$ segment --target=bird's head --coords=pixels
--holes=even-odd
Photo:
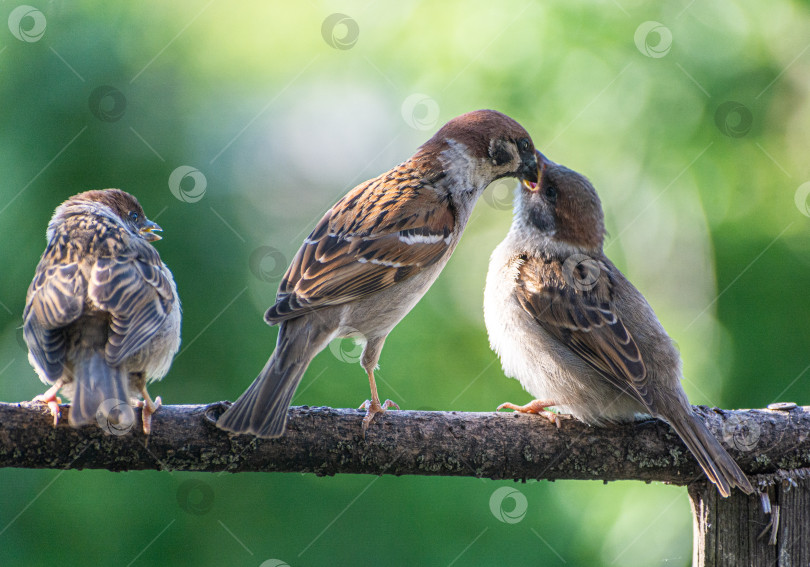
[[[516,196],[515,221],[532,234],[582,251],[601,252],[605,234],[604,217],[600,200],[593,186],[585,176],[553,162],[537,150],[538,178],[537,184],[523,180]]]
[[[459,178],[458,191],[481,191],[494,180],[505,177],[516,177],[520,180],[532,183],[537,183],[537,164],[534,145],[527,131],[513,119],[499,112],[491,110],[478,110],[461,115],[449,121],[427,142],[421,147],[417,156],[437,157],[445,174]]]
[[[158,241],[162,238],[156,231],[162,231],[161,227],[147,218],[138,200],[132,195],[119,189],[88,190],[72,197],[64,204],[81,208],[89,206],[91,212],[119,220],[133,235],[139,236],[150,242]]]

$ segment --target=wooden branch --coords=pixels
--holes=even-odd
[[[73,429],[67,425],[68,406],[62,406],[62,419],[56,429],[45,405],[31,402],[19,404],[0,403],[0,467],[142,470],[312,472],[322,476],[343,473],[368,474],[470,476],[498,479],[579,479],[660,481],[684,485],[704,476],[676,434],[664,423],[654,420],[603,428],[589,427],[573,419],[563,420],[560,430],[542,417],[509,413],[491,413],[392,411],[374,420],[364,441],[361,435],[361,410],[292,407],[285,437],[272,440],[257,440],[249,436],[231,437],[214,426],[215,420],[229,406],[226,401],[203,406],[164,406],[154,415],[149,441],[141,431],[139,413],[128,428],[125,424],[111,435],[96,425]],[[748,475],[810,467],[810,407],[793,407],[788,410],[727,411],[702,407],[695,408]]]

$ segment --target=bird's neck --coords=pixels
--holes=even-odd
[[[604,259],[604,254],[601,248],[584,248],[559,239],[555,234],[539,235],[535,232],[527,229],[516,219],[507,237],[512,243],[514,249],[520,250],[534,257],[566,259],[575,255],[584,255],[597,260]]]
[[[467,146],[463,143],[450,139],[447,143],[446,148],[439,153],[439,160],[445,173],[444,182],[446,186],[457,192],[465,192],[479,196],[492,180],[480,174],[479,160],[472,155]]]

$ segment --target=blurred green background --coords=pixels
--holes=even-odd
[[[28,364],[20,328],[25,292],[45,243],[44,230],[55,206],[71,195],[90,188],[120,187],[133,193],[166,231],[156,247],[175,275],[184,306],[183,348],[167,378],[149,390],[169,404],[235,399],[250,383],[273,349],[276,331],[261,321],[286,265],[317,218],[348,189],[406,159],[448,119],[476,108],[496,108],[522,122],[546,156],[589,175],[602,196],[610,235],[606,252],[646,295],[682,352],[691,402],[726,407],[762,407],[774,401],[808,402],[808,220],[810,104],[810,7],[807,2],[544,2],[341,2],[285,3],[40,1],[26,9],[13,0],[0,2],[0,82],[0,400],[27,400],[45,390]],[[0,470],[0,564],[243,565],[549,565],[690,565],[692,522],[685,488],[634,483],[567,482],[518,484],[469,478],[317,477],[297,474],[198,474],[162,472],[42,471]],[[456,253],[435,285],[389,337],[381,359],[379,391],[408,409],[488,411],[505,401],[529,401],[517,381],[505,378],[488,344],[480,307],[489,253],[508,231],[513,180],[488,188]],[[305,376],[293,403],[354,408],[368,396],[368,384],[351,343],[342,342],[319,354]],[[519,490],[500,504],[506,523],[489,506],[500,486]]]

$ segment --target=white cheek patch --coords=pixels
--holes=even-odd
[[[468,187],[471,189],[479,185],[473,177],[477,170],[477,161],[470,153],[466,145],[453,139],[447,139],[448,148],[441,152],[440,157],[443,168],[449,179],[453,181],[456,185]]]

